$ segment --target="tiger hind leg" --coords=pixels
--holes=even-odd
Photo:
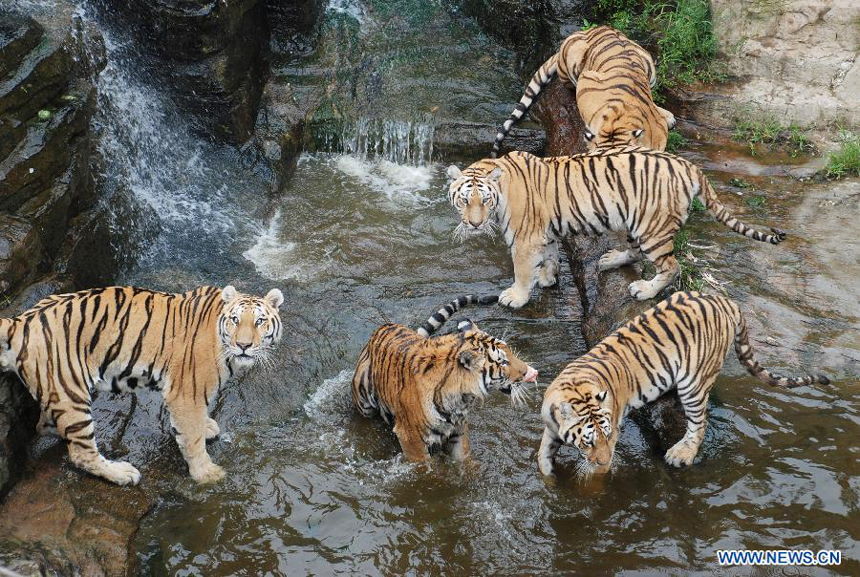
[[[667,286],[672,282],[679,272],[679,265],[673,254],[673,244],[674,232],[658,243],[650,246],[643,241],[642,251],[648,259],[654,263],[657,271],[654,277],[649,281],[643,280],[635,281],[629,285],[630,295],[639,300],[646,300],[655,297]]]
[[[56,407],[48,407],[47,411],[54,415],[54,420],[60,436],[68,442],[68,449],[71,462],[76,466],[94,475],[108,480],[118,485],[135,485],[139,482],[141,474],[134,466],[127,462],[121,461],[111,461],[102,456],[99,452],[94,437],[94,427],[91,415],[89,404],[84,407],[76,406],[78,403],[68,402],[73,406],[64,410]]]
[[[679,387],[678,391],[686,418],[686,431],[684,436],[666,452],[665,457],[666,462],[674,467],[688,466],[692,464],[697,454],[703,440],[707,424],[707,406],[709,394],[717,375],[715,374],[702,380],[702,387],[697,386],[699,381],[695,380],[685,387]]]
[[[629,236],[627,239],[629,249],[625,251],[612,250],[602,255],[598,262],[598,271],[604,271],[609,270],[637,262],[642,259],[642,253],[638,241]]]

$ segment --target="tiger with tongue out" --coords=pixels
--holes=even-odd
[[[433,338],[429,336],[454,313],[467,304],[493,304],[499,297],[475,297],[468,295],[451,302],[434,315],[417,331],[399,324],[386,324],[376,329],[360,355],[352,383],[353,404],[364,417],[380,416],[393,427],[405,456],[409,461],[422,461],[428,459],[432,450],[443,447],[454,460],[463,460],[469,457],[470,449],[467,416],[478,400],[485,398],[494,388],[509,393],[515,402],[520,402],[524,393],[518,383],[535,383],[538,375],[537,371],[517,357],[507,344],[479,329],[475,323],[467,320],[459,323],[457,332]]]

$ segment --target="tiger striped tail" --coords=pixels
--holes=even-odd
[[[416,331],[422,338],[427,338],[440,328],[451,316],[465,306],[476,304],[485,305],[490,305],[498,302],[498,295],[477,296],[473,295],[466,295],[453,300],[435,313]]]
[[[773,386],[786,387],[790,388],[817,383],[828,385],[831,381],[824,375],[820,374],[808,375],[801,377],[786,377],[774,374],[762,367],[754,357],[749,342],[745,319],[739,311],[734,344],[736,354],[739,360],[749,373],[763,382]]]
[[[556,76],[557,70],[559,53],[556,53],[547,60],[537,71],[532,78],[519,102],[515,107],[510,116],[503,124],[496,135],[491,154],[491,158],[497,158],[500,151],[501,143],[509,132],[514,123],[521,119],[529,109],[538,95],[547,84]]]
[[[743,223],[733,216],[719,200],[713,188],[704,173],[699,170],[699,197],[705,205],[709,213],[717,220],[738,233],[758,241],[767,242],[776,245],[783,241],[786,236],[785,232],[776,228],[770,229],[773,234],[764,233]]]

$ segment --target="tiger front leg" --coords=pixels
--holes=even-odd
[[[698,386],[700,381],[696,380],[683,387],[678,386],[678,391],[685,414],[686,420],[686,431],[684,437],[669,449],[665,455],[665,461],[674,467],[688,466],[692,464],[697,454],[703,440],[707,424],[707,405],[709,394],[717,375],[715,374],[707,378],[702,378],[703,386]]]
[[[522,245],[514,245],[512,252],[514,267],[515,280],[514,284],[499,295],[499,304],[516,309],[520,308],[528,302],[530,293],[544,252],[544,243],[527,243]]]
[[[559,266],[559,254],[558,243],[555,239],[547,242],[543,253],[543,257],[538,274],[538,283],[541,287],[546,288],[553,286],[557,283],[557,278]]]
[[[665,109],[655,105],[658,111],[667,123],[667,127],[670,129],[674,128],[677,122],[677,121],[673,113]]]
[[[198,483],[210,483],[220,481],[226,474],[224,469],[212,462],[206,448],[209,418],[206,413],[206,407],[202,402],[181,398],[166,400],[171,422],[177,433],[175,437],[180,450],[188,466],[191,477]]]
[[[464,423],[462,427],[451,435],[448,440],[448,452],[451,458],[456,461],[463,461],[469,459],[471,455],[470,446],[468,423]]]
[[[425,442],[421,435],[414,431],[395,425],[394,432],[398,439],[405,458],[410,461],[415,462],[419,462],[427,460],[430,456]]]
[[[679,265],[673,254],[673,243],[674,233],[667,239],[655,245],[649,246],[644,241],[642,250],[648,259],[654,262],[657,272],[651,281],[641,280],[634,282],[629,285],[630,294],[638,300],[646,300],[654,297],[660,293],[665,287],[669,285],[679,272]]]
[[[638,241],[628,235],[627,242],[629,248],[625,251],[612,250],[602,255],[598,262],[598,271],[606,271],[637,262],[642,259],[642,253]]]
[[[546,476],[552,475],[554,471],[554,457],[561,446],[564,442],[557,435],[547,427],[545,427],[542,440],[538,454],[538,463],[541,473]]]

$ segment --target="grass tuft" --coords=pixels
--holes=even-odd
[[[670,130],[668,133],[667,141],[665,149],[666,151],[674,154],[678,152],[680,148],[686,145],[688,141],[685,137],[678,132],[674,130]]]
[[[846,176],[851,176],[860,177],[860,136],[845,131],[841,131],[841,137],[842,143],[839,151],[830,154],[825,169],[825,176],[829,179],[837,179]]]
[[[785,148],[792,158],[800,154],[816,154],[816,148],[810,141],[807,134],[807,130],[794,123],[784,126],[774,116],[756,116],[750,113],[742,113],[736,122],[733,139],[739,142],[746,142],[749,146],[751,155],[755,156],[759,151],[759,146],[764,146],[771,151],[781,147]]]

